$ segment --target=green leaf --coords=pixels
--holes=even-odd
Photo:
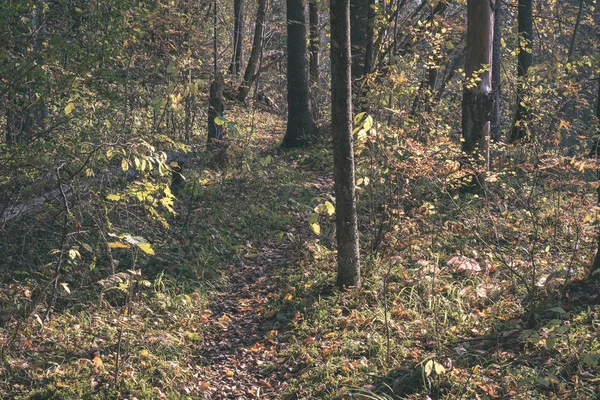
[[[170,62],[167,67],[167,73],[172,76],[175,77],[176,77],[178,73],[178,69],[176,65],[171,62]]]
[[[70,115],[71,113],[75,107],[75,106],[73,102],[69,102],[65,107],[64,109],[64,113],[67,115]]]
[[[566,312],[565,310],[560,307],[554,307],[549,309],[546,311],[555,312],[561,314],[565,314]]]

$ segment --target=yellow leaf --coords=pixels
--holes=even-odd
[[[320,233],[320,225],[317,223],[312,223],[314,224],[310,224],[311,230],[312,230],[314,234],[319,235]]]
[[[231,321],[230,317],[229,317],[225,314],[217,319],[219,320],[217,321],[225,322],[229,322]]]
[[[111,248],[130,248],[130,246],[121,242],[109,242],[108,245]]]
[[[75,107],[74,103],[72,102],[70,102],[65,106],[64,111],[66,115],[70,115],[73,110]]]
[[[113,201],[117,201],[121,199],[122,198],[121,195],[114,194],[110,194],[105,197],[109,200]]]
[[[128,163],[126,159],[122,159],[121,163],[121,167],[123,171],[127,171],[129,168],[129,167]]]
[[[293,299],[293,295],[291,293],[287,293],[284,297],[284,300],[289,301],[291,301]]]
[[[96,355],[93,359],[93,364],[97,367],[102,367],[103,365],[102,359],[101,359],[99,355]]]
[[[140,243],[136,246],[145,253],[147,254],[154,255],[155,253],[150,244],[148,243]]]
[[[140,356],[144,357],[148,357],[149,355],[149,351],[146,349],[142,349],[140,352]]]
[[[233,371],[231,370],[226,370],[225,373],[226,376],[229,377],[233,377],[235,375]]]

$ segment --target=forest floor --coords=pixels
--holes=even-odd
[[[518,208],[509,189],[502,198],[510,206],[485,209],[485,199],[473,192],[449,196],[428,183],[432,154],[412,143],[411,153],[423,155],[407,164],[423,176],[414,176],[412,191],[396,226],[390,224],[385,238],[389,243],[385,255],[367,250],[380,225],[369,223],[366,216],[375,200],[367,194],[361,195],[361,232],[364,245],[362,289],[341,290],[335,286],[334,220],[324,212],[319,217],[320,233],[311,230],[308,222],[316,207],[332,199],[331,154],[325,144],[306,150],[281,152],[272,145],[284,133],[282,120],[260,114],[261,125],[227,171],[208,168],[200,153],[185,176],[202,184],[197,194],[182,193],[175,207],[178,214],[169,221],[171,228],[150,239],[156,255],[140,255],[136,263],[142,274],[132,292],[121,278],[114,287],[106,268],[73,275],[48,321],[42,321],[44,308],[35,309],[23,319],[13,318],[0,329],[3,363],[0,367],[0,398],[28,399],[122,398],[133,399],[261,399],[340,399],[351,398],[374,399],[557,398],[594,399],[600,391],[600,286],[580,279],[594,244],[592,236],[583,239],[566,221],[562,226],[563,243],[576,243],[566,252],[549,228],[540,227],[534,246],[527,248],[527,210]],[[1,303],[5,310],[29,302],[36,282],[11,274],[0,291]],[[529,319],[528,285],[511,270],[513,264],[526,271],[528,248],[539,267],[532,277],[545,278],[549,284],[536,280],[534,320]],[[493,231],[504,240],[492,249],[506,253],[504,259],[478,239]],[[124,265],[136,262],[130,249],[112,249]],[[555,265],[563,265],[573,277],[568,281],[548,272]],[[554,215],[555,210],[539,208],[536,213]],[[253,124],[240,118],[240,127]],[[581,201],[572,196],[565,201]],[[561,210],[574,210],[563,204]]]

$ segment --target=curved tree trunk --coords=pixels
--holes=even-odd
[[[351,72],[350,29],[350,19],[349,0],[331,0],[331,62],[332,126],[334,153],[334,170],[336,205],[336,236],[338,252],[338,267],[337,282],[341,287],[360,286],[360,261],[355,192],[354,169],[354,155],[352,133],[352,95]]]
[[[522,139],[531,140],[526,124],[527,115],[527,111],[523,104],[526,88],[526,82],[527,73],[533,61],[532,52],[532,0],[519,0],[518,5],[518,24],[519,40],[518,69],[518,76],[519,82],[517,88],[517,110],[512,130],[510,135],[509,142],[513,143]]]
[[[245,102],[253,82],[255,81],[262,47],[263,36],[267,5],[267,0],[259,0],[253,43],[251,53],[246,70],[245,71],[243,81],[238,90],[238,101]]]
[[[285,148],[291,148],[306,147],[313,139],[316,133],[316,129],[310,106],[308,75],[308,68],[306,56],[306,32],[303,0],[287,0],[287,30],[288,34],[287,41],[287,83],[288,115],[287,128],[281,146]]]

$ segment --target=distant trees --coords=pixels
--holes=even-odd
[[[467,5],[467,18],[468,24],[465,63],[465,71],[467,80],[463,89],[462,116],[463,151],[468,154],[473,154],[477,148],[487,167],[489,160],[489,150],[488,146],[490,130],[490,119],[492,107],[491,78],[492,50],[494,18],[494,1],[468,0]]]
[[[287,83],[288,117],[286,132],[281,145],[285,148],[294,148],[307,146],[316,134],[316,129],[311,110],[309,94],[308,69],[306,54],[306,30],[303,0],[286,0],[287,24]]]
[[[330,4],[331,30],[331,69],[332,125],[334,160],[334,171],[336,206],[336,231],[338,266],[337,283],[341,286],[360,286],[360,261],[354,173],[354,156],[352,132],[352,96],[351,73],[350,28],[350,0],[331,0]]]

